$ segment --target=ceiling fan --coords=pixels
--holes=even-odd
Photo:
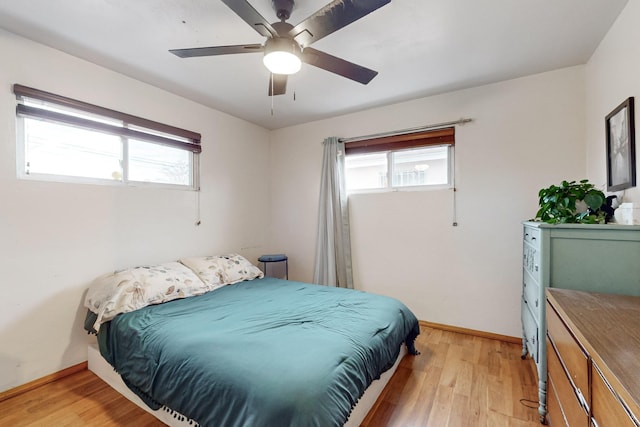
[[[270,23],[251,6],[247,0],[221,0],[261,35],[268,38],[263,45],[256,44],[204,47],[170,50],[170,52],[182,58],[232,54],[264,52],[264,65],[271,71],[269,86],[269,96],[286,93],[287,76],[299,71],[302,62],[306,63],[366,85],[379,73],[375,71],[309,47],[313,43],[363,17],[390,2],[392,0],[335,0],[310,16],[295,26],[287,22],[294,7],[294,0],[272,0],[272,5],[280,22]]]

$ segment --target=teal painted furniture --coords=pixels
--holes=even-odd
[[[523,281],[521,311],[523,334],[522,358],[529,354],[536,363],[538,376],[540,421],[544,423],[546,412],[547,361],[546,354],[545,287],[553,287],[603,293],[608,293],[640,296],[640,226],[608,224],[604,225],[564,224],[554,225],[536,222],[523,222]]]

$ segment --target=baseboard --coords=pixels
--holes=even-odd
[[[454,326],[430,322],[420,320],[419,324],[426,327],[465,334],[484,338],[493,339],[510,343],[522,344],[522,339],[518,337],[515,337],[498,334],[470,329]]]
[[[0,393],[0,402],[6,400],[42,386],[87,369],[88,365],[88,361],[85,361],[49,375],[39,378],[17,387],[1,392]]]

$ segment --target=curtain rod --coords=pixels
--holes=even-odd
[[[412,128],[381,133],[347,138],[339,138],[339,141],[345,143],[352,142],[369,139],[377,138],[400,135],[410,133],[456,125],[463,125],[472,121],[472,119],[468,118],[461,118],[460,120],[428,125]]]

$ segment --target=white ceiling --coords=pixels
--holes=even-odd
[[[287,94],[272,98],[267,96],[269,74],[262,64],[262,55],[258,53],[183,59],[168,53],[169,49],[207,46],[261,43],[265,40],[219,0],[0,0],[0,27],[15,33],[270,129],[285,127],[373,107],[584,63],[588,60],[628,0],[395,0],[369,15],[313,44],[315,48],[378,71],[379,75],[366,86],[305,64],[300,72],[289,79]],[[289,22],[294,25],[327,4],[330,0],[298,0]],[[248,0],[270,22],[277,21],[269,0]]]

